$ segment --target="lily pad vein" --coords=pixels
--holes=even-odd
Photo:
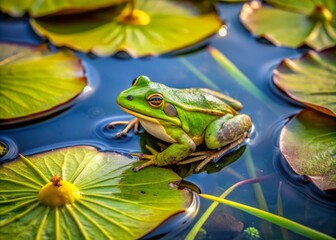
[[[99,212],[95,209],[91,207],[82,201],[78,201],[81,205],[85,207],[100,217],[117,226],[124,230],[127,233],[132,237],[134,237],[131,231],[125,226],[121,224],[116,221],[112,220],[112,219],[107,217]],[[97,227],[103,234],[109,238],[109,234],[94,220],[88,215],[79,208],[75,206],[76,210],[80,212],[83,216]]]
[[[136,218],[136,217],[126,213],[127,212],[121,211],[119,209],[111,207],[111,206],[104,204],[103,204],[99,202],[87,199],[83,199],[82,202],[83,204],[83,202],[87,202],[92,204],[97,205],[104,208],[111,210],[124,216],[135,220],[141,221],[144,220],[140,218]]]
[[[20,213],[21,214],[16,214],[12,217],[0,222],[0,227],[2,227],[15,221],[18,219],[19,219],[26,215],[37,208],[40,204],[37,202],[26,210]],[[17,208],[13,208],[11,209],[15,209]],[[0,213],[3,214],[3,213],[4,212]],[[35,199],[34,201],[36,201]],[[8,212],[7,210],[6,212]]]
[[[38,231],[37,230],[36,240],[40,240],[42,239],[41,235],[42,237],[42,233],[44,229],[50,210],[50,207],[47,207],[46,209],[46,213],[45,211],[44,216],[40,224]]]

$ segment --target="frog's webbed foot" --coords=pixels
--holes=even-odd
[[[194,152],[188,156],[188,158],[184,160],[177,163],[177,165],[183,165],[192,163],[201,161],[210,156],[216,152],[218,151],[214,150],[209,150],[207,151],[200,151]]]
[[[218,151],[217,151],[204,159],[200,164],[196,167],[195,172],[199,172],[203,167],[211,161],[218,158],[227,152],[234,148],[243,143],[243,141],[247,138],[248,134],[246,131],[240,138],[233,142],[227,145]]]
[[[234,148],[243,143],[244,140],[248,137],[248,133],[246,131],[240,138],[233,142],[225,146],[221,149],[219,151],[217,150],[202,151],[196,152],[190,155],[188,155],[192,157],[178,163],[179,165],[192,163],[194,162],[203,161],[198,164],[198,165],[195,170],[195,172],[198,172],[203,169],[205,165],[209,163],[209,162],[218,158],[225,154],[227,152]]]
[[[140,123],[138,118],[135,118],[129,121],[116,121],[112,122],[107,125],[107,128],[112,129],[116,126],[119,125],[126,125],[124,129],[116,134],[115,138],[120,138],[127,135],[127,134],[132,128],[134,129],[134,133],[137,134],[139,133],[139,127]]]
[[[149,166],[154,165],[154,162],[158,153],[155,149],[152,148],[147,145],[146,144],[146,148],[153,154],[136,153],[131,153],[132,156],[135,156],[139,158],[140,159],[145,160],[149,160],[147,161],[141,165],[132,169],[134,170],[132,171],[137,172],[142,169]]]

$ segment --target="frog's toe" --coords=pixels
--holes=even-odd
[[[206,158],[196,167],[195,172],[199,172],[206,164],[213,160],[217,159],[222,156],[229,151],[234,148],[238,146],[243,143],[247,136],[247,132],[245,132],[239,139],[233,142],[212,154]]]
[[[117,139],[119,139],[126,136],[127,134],[128,133],[122,131],[117,133],[116,132],[115,137]]]
[[[157,155],[158,153],[158,151],[157,151],[153,148],[148,145],[145,146],[147,150],[149,150],[152,155]]]
[[[132,153],[129,155],[134,156],[140,158],[138,159],[147,160],[151,160],[155,157],[152,155],[141,153]]]
[[[144,163],[141,165],[134,168],[133,169],[134,172],[137,172],[144,168],[148,167],[149,166],[154,165],[154,160],[152,159],[153,160],[149,160]]]

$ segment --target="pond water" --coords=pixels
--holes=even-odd
[[[216,63],[206,48],[185,55],[156,57],[140,59],[122,59],[110,57],[101,58],[79,53],[77,55],[84,61],[89,81],[89,88],[77,99],[72,107],[49,118],[40,120],[29,124],[1,130],[0,137],[21,153],[26,155],[57,147],[82,144],[93,145],[106,149],[122,152],[139,152],[139,135],[132,134],[120,140],[113,139],[113,132],[104,132],[104,126],[110,121],[131,118],[119,108],[115,100],[118,93],[130,86],[134,78],[140,75],[146,75],[151,79],[169,86],[178,88],[201,87],[210,87],[187,68],[186,62],[194,66],[214,83],[213,87],[241,101],[244,106],[242,112],[251,116],[254,124],[254,130],[243,154],[239,159],[227,167],[212,173],[203,172],[187,176],[185,180],[196,185],[202,192],[218,196],[229,187],[243,178],[251,177],[247,169],[247,162],[253,161],[258,176],[271,175],[268,179],[260,183],[269,211],[276,214],[279,183],[282,183],[280,188],[284,216],[305,225],[336,237],[336,210],[335,197],[321,192],[305,179],[294,174],[288,167],[280,153],[278,141],[281,128],[291,116],[302,109],[284,97],[272,86],[272,73],[283,58],[297,58],[308,49],[297,49],[281,48],[256,39],[239,23],[240,4],[219,4],[219,10],[222,18],[226,21],[228,33],[225,37],[218,34],[211,39],[209,44],[220,51],[228,58],[270,99],[266,102],[262,102],[240,85]],[[243,223],[245,228],[253,226],[260,229],[262,239],[283,239],[281,229],[274,225],[268,225],[263,221],[246,213],[226,207],[220,207],[214,213],[205,228],[207,239],[239,239],[243,236],[231,230],[218,220],[223,212],[227,212]],[[39,44],[44,41],[33,33],[26,18],[15,19],[2,15],[0,19],[0,41]],[[199,210],[196,216],[181,227],[180,221],[177,227],[172,222],[149,236],[162,235],[164,239],[183,237],[189,231],[193,224],[212,202],[200,198]],[[230,194],[228,199],[259,208],[253,186],[248,184],[240,187]],[[306,239],[296,234],[288,231],[288,239]]]

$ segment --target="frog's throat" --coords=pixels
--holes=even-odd
[[[119,105],[120,108],[126,112],[134,116],[147,121],[155,123],[161,125],[162,123],[161,121],[160,123],[160,119],[153,118],[149,116],[142,114],[139,113],[123,107]],[[172,122],[176,125],[180,126],[181,124],[179,120],[175,121],[172,121],[172,119],[168,120],[169,119],[162,119],[163,121]]]

